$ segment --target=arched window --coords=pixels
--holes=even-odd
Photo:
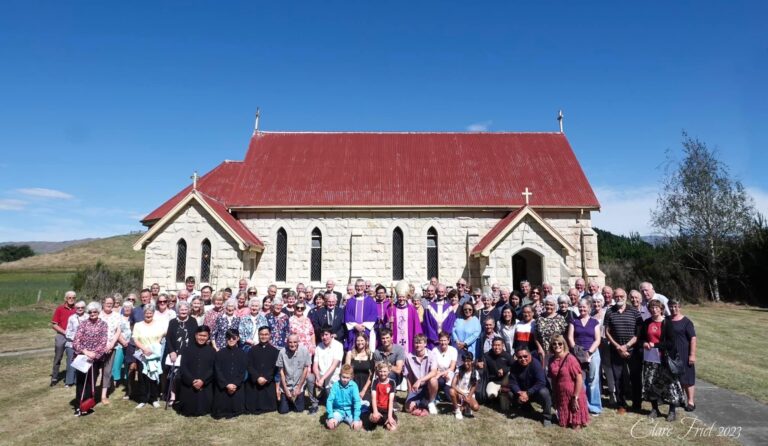
[[[285,282],[287,273],[287,234],[284,228],[280,228],[277,232],[276,255],[276,275],[275,280],[279,282]]]
[[[180,239],[177,243],[177,254],[176,277],[176,282],[184,282],[185,280],[186,267],[187,249],[187,244],[184,239]]]
[[[402,280],[404,275],[404,241],[403,232],[398,226],[393,230],[392,241],[392,262],[393,280]]]
[[[200,278],[200,282],[210,282],[211,251],[211,244],[209,240],[205,238],[201,245],[201,255]]]
[[[321,281],[322,259],[322,236],[321,232],[318,228],[314,228],[312,232],[311,251],[311,281]]]
[[[438,277],[438,234],[434,227],[430,227],[427,233],[427,281],[433,277]]]

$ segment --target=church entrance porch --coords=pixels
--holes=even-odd
[[[533,286],[537,286],[543,282],[543,258],[537,253],[528,249],[524,249],[513,255],[512,260],[512,284],[517,290],[521,281],[526,280],[530,282]]]

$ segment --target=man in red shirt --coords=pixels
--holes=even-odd
[[[75,303],[76,295],[74,291],[67,291],[64,296],[64,303],[55,309],[52,319],[52,329],[56,332],[55,341],[55,349],[50,386],[52,387],[56,385],[59,379],[60,364],[65,352],[65,347],[66,339],[65,335],[69,317],[75,313]]]

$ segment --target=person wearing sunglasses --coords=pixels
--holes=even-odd
[[[509,395],[512,406],[512,416],[516,416],[521,409],[528,413],[532,412],[531,402],[537,402],[543,409],[542,417],[543,427],[552,427],[551,416],[552,399],[547,386],[547,380],[544,369],[538,359],[534,358],[528,348],[521,346],[515,353],[516,363],[510,367],[509,376]]]
[[[165,293],[161,293],[158,297],[156,304],[155,318],[164,320],[168,324],[172,319],[176,318],[176,312],[169,307],[169,296]]]
[[[73,347],[75,355],[85,355],[91,363],[91,368],[86,372],[76,371],[76,402],[75,416],[86,415],[80,412],[80,402],[97,396],[93,394],[96,371],[101,365],[101,360],[107,348],[108,334],[108,324],[99,317],[101,310],[101,305],[97,302],[91,302],[86,307],[87,319],[83,320],[79,326],[73,340]]]
[[[462,304],[460,317],[455,320],[452,332],[453,345],[462,356],[464,352],[470,352],[474,354],[476,351],[476,343],[481,333],[481,325],[480,321],[475,315],[474,305],[470,302]]]
[[[74,337],[81,322],[89,316],[85,314],[86,303],[82,300],[75,303],[74,306],[75,313],[70,316],[67,322],[65,336],[66,340],[65,344],[67,363],[65,382],[65,387],[68,388],[75,385],[76,376],[75,373],[75,368],[71,366],[72,361],[75,357],[74,353],[73,344]]]
[[[590,422],[587,398],[584,383],[584,375],[578,359],[569,353],[568,347],[562,335],[554,335],[550,341],[550,350],[552,354],[552,358],[550,362],[548,375],[553,389],[555,408],[558,414],[558,422],[561,427],[568,427],[579,430]]]
[[[293,314],[289,319],[289,333],[298,336],[300,345],[304,346],[311,356],[314,355],[316,345],[315,342],[315,337],[314,328],[309,317],[306,316],[307,310],[306,304],[302,298],[295,304]]]

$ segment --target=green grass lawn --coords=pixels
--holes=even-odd
[[[0,271],[0,310],[7,310],[21,306],[26,306],[38,303],[38,295],[41,302],[58,302],[63,301],[63,294],[70,289],[71,272],[30,272]]]
[[[724,304],[719,305],[684,305],[680,310],[694,322],[697,335],[698,348],[696,369],[698,377],[723,387],[751,397],[763,403],[768,403],[768,370],[765,366],[764,354],[768,349],[768,339],[765,335],[765,330],[768,325],[768,309]]]
[[[673,424],[674,434],[664,438],[648,436],[653,425],[644,416],[632,414],[621,416],[608,409],[580,433],[556,427],[544,429],[538,421],[525,418],[509,419],[494,410],[485,407],[472,419],[457,420],[450,414],[419,418],[401,414],[399,431],[392,433],[379,429],[372,432],[352,432],[344,426],[335,432],[329,432],[321,426],[322,409],[315,417],[304,414],[245,416],[232,420],[214,420],[209,417],[186,419],[169,410],[146,408],[137,411],[133,402],[120,400],[121,390],[112,398],[110,406],[97,406],[94,415],[73,419],[69,405],[76,391],[58,386],[52,389],[48,387],[49,355],[0,358],[0,433],[0,444],[29,445],[48,444],[54,438],[58,444],[124,444],[128,441],[154,445],[196,444],[335,445],[377,445],[381,444],[428,445],[467,445],[488,444],[559,445],[563,444],[591,446],[630,443],[636,445],[681,445],[685,444],[718,445],[737,444],[723,438],[683,438],[688,426],[681,420]],[[657,426],[668,427],[668,422],[660,420]]]

